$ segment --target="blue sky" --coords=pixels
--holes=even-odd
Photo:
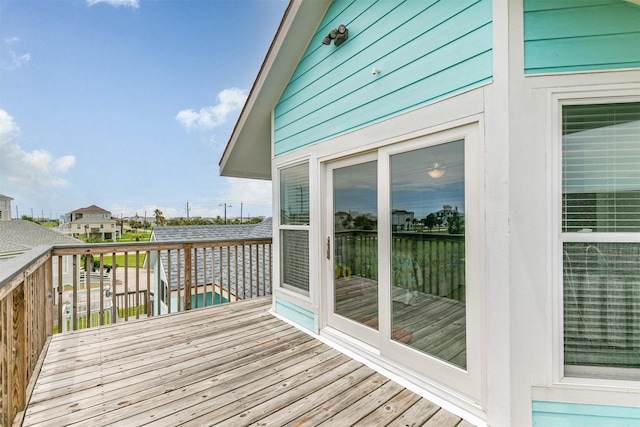
[[[287,6],[288,0],[57,0],[0,0],[0,193],[13,198],[13,215],[18,211],[19,215],[54,216],[94,204],[119,215],[151,215],[156,208],[161,209],[166,217],[185,216],[188,202],[191,216],[222,216],[227,202],[227,216],[240,216],[241,203],[244,216],[271,215],[271,182],[234,179],[219,176],[218,161]]]

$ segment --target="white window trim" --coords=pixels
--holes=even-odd
[[[567,105],[580,105],[601,104],[640,101],[640,88],[635,84],[590,86],[548,89],[547,94],[548,117],[547,162],[550,171],[547,175],[549,206],[548,218],[549,230],[548,248],[550,263],[549,278],[552,307],[552,320],[551,371],[550,375],[552,386],[559,388],[574,388],[591,389],[597,391],[607,391],[612,389],[625,389],[636,393],[640,393],[640,381],[631,381],[575,377],[564,377],[563,295],[562,278],[563,266],[561,246],[566,242],[592,241],[594,237],[575,233],[567,234],[562,232],[561,224],[562,212],[562,106]],[[640,242],[640,233],[597,233],[601,242]]]
[[[312,260],[317,259],[318,254],[317,249],[313,243],[315,240],[312,234],[314,230],[313,224],[319,219],[315,203],[316,197],[312,183],[315,166],[311,156],[305,156],[286,161],[274,161],[273,168],[273,204],[274,208],[273,229],[273,250],[274,258],[272,287],[273,285],[274,296],[284,296],[290,301],[310,311],[316,311],[313,301],[315,301],[317,291],[314,283],[318,268]],[[280,173],[283,169],[307,163],[309,170],[309,206],[310,212],[309,225],[282,225],[280,215]],[[309,292],[291,286],[282,286],[282,266],[280,236],[280,230],[303,230],[309,232]]]

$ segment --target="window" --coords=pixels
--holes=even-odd
[[[563,317],[564,376],[640,380],[640,102],[628,103],[585,105],[563,105],[562,110],[562,191],[561,228]]]
[[[305,163],[281,169],[280,174],[280,236],[281,270],[281,282],[283,287],[303,292],[308,295],[309,289],[309,196],[309,163]]]
[[[406,342],[411,347],[463,369],[467,369],[466,326],[465,246],[465,206],[464,139],[392,155],[390,159],[391,181],[391,230],[392,234],[391,271],[392,318],[395,341]]]

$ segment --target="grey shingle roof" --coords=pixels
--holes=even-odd
[[[70,214],[81,213],[109,213],[110,215],[110,212],[96,205],[91,205],[91,206],[74,210],[74,211],[70,212]]]
[[[80,240],[66,236],[58,232],[41,226],[33,222],[24,220],[13,220],[9,221],[0,221],[0,255],[8,253],[24,252],[28,250],[41,245],[66,244],[73,244],[82,243]]]
[[[192,240],[216,240],[223,241],[239,239],[262,238],[268,238],[272,237],[272,219],[268,218],[257,224],[216,225],[190,226],[163,226],[154,228],[152,237],[157,241]]]
[[[241,298],[247,297],[250,292],[254,296],[271,294],[271,246],[253,245],[244,247],[244,263],[242,253],[242,246],[226,248],[208,248],[204,254],[202,249],[197,250],[198,265],[196,269],[192,264],[192,276],[198,285],[215,283],[221,285],[224,289]],[[272,220],[269,218],[257,224],[190,226],[172,226],[156,227],[153,232],[152,240],[161,241],[182,241],[199,240],[226,241],[240,239],[246,240],[272,237]],[[171,274],[170,285],[172,290],[184,287],[184,270],[182,266],[178,275],[178,256],[177,251],[171,251]],[[167,251],[161,251],[160,257],[163,268],[167,274],[168,258]],[[265,265],[260,264],[264,258]],[[203,261],[206,257],[206,268]],[[223,266],[221,273],[219,265]],[[250,261],[252,255],[254,262]],[[236,259],[238,263],[236,272]]]

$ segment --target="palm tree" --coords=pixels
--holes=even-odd
[[[166,220],[165,219],[162,212],[158,209],[155,209],[154,213],[156,225],[161,226],[165,225]]]

